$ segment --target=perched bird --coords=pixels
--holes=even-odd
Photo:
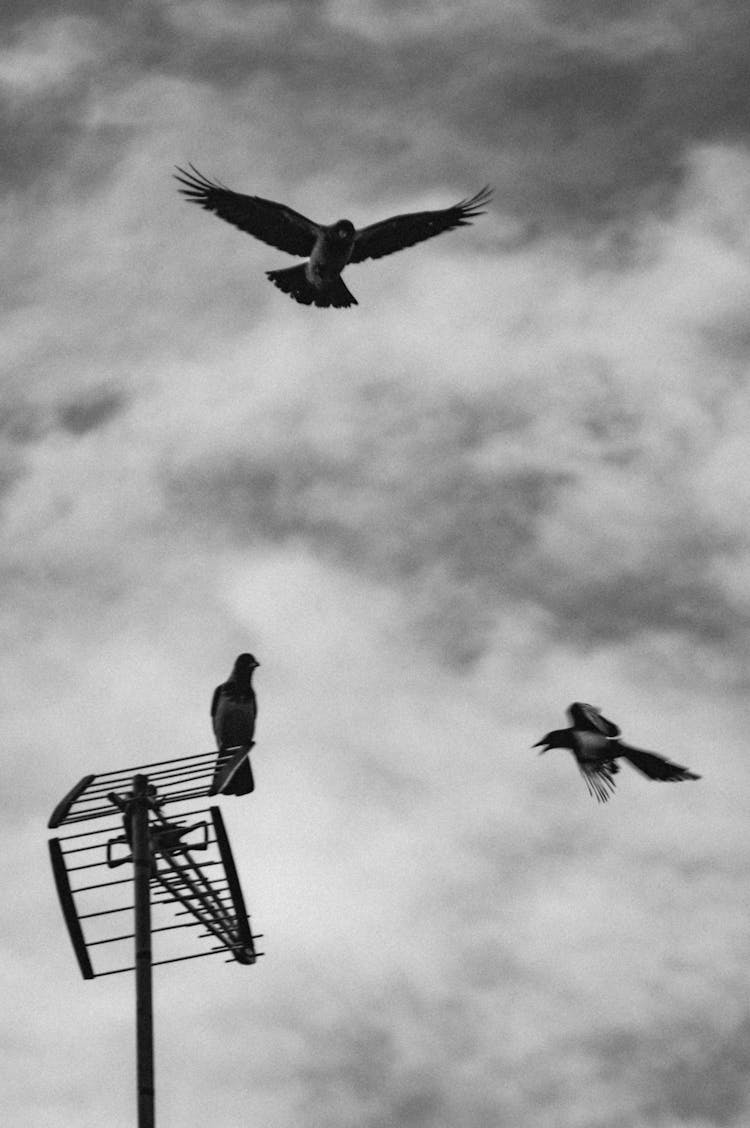
[[[568,715],[572,723],[569,728],[551,731],[533,746],[542,748],[541,754],[552,748],[566,748],[572,752],[591,795],[601,802],[607,801],[615,788],[614,775],[620,770],[616,759],[621,757],[629,761],[632,766],[651,779],[671,782],[700,779],[700,776],[654,753],[634,748],[619,739],[620,730],[617,725],[603,717],[599,709],[586,703],[575,702],[568,708]]]
[[[385,256],[457,227],[469,225],[473,218],[484,213],[481,209],[491,198],[491,189],[486,187],[472,197],[446,209],[398,215],[357,230],[347,218],[327,226],[314,222],[283,204],[235,192],[218,182],[210,181],[190,164],[190,171],[177,167],[176,179],[184,186],[178,190],[189,200],[212,212],[241,230],[285,252],[306,258],[307,262],[294,267],[266,272],[269,279],[281,290],[302,304],[341,308],[359,304],[341,279],[341,271],[349,264]]]
[[[220,753],[224,751],[242,746],[248,748],[252,745],[257,715],[257,700],[252,684],[253,671],[260,665],[253,655],[245,653],[239,655],[228,680],[215,689],[211,705],[211,715],[213,727]],[[252,792],[254,785],[249,759],[246,759],[232,781],[227,794],[242,795]],[[219,774],[229,757],[219,755],[215,775]]]

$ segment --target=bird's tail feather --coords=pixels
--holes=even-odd
[[[648,777],[655,780],[672,782],[701,779],[700,776],[683,767],[655,754],[627,746],[620,742],[619,746],[621,753],[635,768]]]
[[[359,304],[339,276],[335,278],[322,289],[312,285],[307,278],[305,263],[294,267],[266,272],[269,279],[281,290],[302,304],[311,305],[326,308],[330,307],[343,308]]]

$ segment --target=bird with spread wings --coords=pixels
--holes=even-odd
[[[347,265],[391,254],[449,230],[470,224],[492,197],[488,186],[473,196],[445,209],[397,215],[357,230],[347,218],[328,226],[314,222],[285,205],[258,197],[234,192],[217,181],[211,181],[190,164],[189,171],[178,167],[175,177],[183,186],[179,190],[186,198],[260,240],[290,254],[306,258],[307,262],[294,267],[266,272],[269,279],[281,290],[302,304],[326,307],[345,308],[358,303],[341,278],[341,273]]]
[[[567,711],[571,722],[571,727],[550,732],[534,745],[545,752],[552,748],[565,748],[572,752],[590,794],[600,802],[606,802],[615,789],[614,777],[619,770],[617,758],[623,758],[644,775],[653,780],[675,782],[700,779],[699,775],[655,753],[633,747],[620,740],[620,727],[603,716],[597,707],[581,702],[573,702]]]

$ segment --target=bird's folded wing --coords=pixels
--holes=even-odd
[[[214,213],[243,231],[281,250],[291,254],[306,257],[310,255],[319,233],[319,228],[317,224],[287,206],[271,201],[234,192],[218,182],[212,182],[190,164],[190,171],[179,168],[175,178],[186,187],[178,189],[187,199]]]
[[[701,777],[687,769],[653,753],[634,748],[619,741],[619,747],[621,754],[625,756],[633,766],[651,779],[665,781],[677,781],[697,779]]]
[[[446,209],[399,215],[363,228],[356,233],[350,262],[355,263],[371,258],[375,259],[401,250],[432,237],[460,226],[469,225],[473,218],[483,213],[482,208],[490,200],[492,192],[488,186],[474,196]]]

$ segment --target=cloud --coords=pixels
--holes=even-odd
[[[9,249],[2,305],[7,374],[0,424],[3,605],[2,701],[10,784],[4,795],[3,879],[12,905],[3,952],[10,1069],[5,1085],[19,1121],[80,1127],[126,1123],[132,1075],[132,982],[80,983],[49,880],[43,826],[54,803],[84,773],[210,747],[209,696],[241,650],[258,652],[259,723],[253,799],[223,805],[248,901],[268,955],[250,970],[204,961],[158,975],[157,1077],[166,1118],[236,1125],[252,1114],[276,1126],[511,1123],[522,1128],[739,1128],[746,1120],[746,819],[748,272],[745,13],[732,4],[676,10],[668,5],[198,4],[147,6],[126,22],[114,8],[79,4],[61,40],[45,7],[14,8],[8,50],[32,61],[4,123],[16,151],[1,229]],[[286,258],[179,201],[169,173],[187,159],[239,189],[281,199],[322,220],[348,213],[356,222],[456,199],[491,180],[494,205],[472,228],[347,273],[361,306],[337,318],[294,306],[262,276]],[[537,758],[529,747],[575,699],[592,700],[621,723],[627,738],[701,772],[699,783],[661,786],[623,769],[614,802],[597,810],[566,753]]]
[[[340,169],[359,187],[353,198],[381,202],[388,190],[414,191],[414,166],[420,167],[419,183],[449,184],[463,193],[474,183],[492,179],[509,214],[547,227],[597,225],[667,207],[683,179],[681,160],[685,147],[720,136],[746,137],[746,16],[731,2],[717,6],[706,19],[695,6],[678,15],[667,4],[607,13],[586,4],[547,7],[521,3],[499,12],[492,4],[465,11],[447,4],[385,6],[377,4],[299,6],[287,4],[161,6],[123,26],[105,22],[106,45],[97,24],[96,52],[56,51],[58,22],[29,18],[23,33],[49,74],[56,74],[54,59],[78,60],[76,73],[94,75],[102,66],[119,66],[132,87],[151,76],[191,87],[191,100],[214,100],[213,131],[207,130],[203,150],[230,185],[240,177],[250,154],[273,153],[278,176],[288,184],[319,178],[322,201],[341,183]],[[125,137],[91,129],[88,119],[117,93],[117,84],[96,85],[96,107],[82,88],[65,92],[39,116],[31,105],[11,126],[25,131],[24,154],[38,134],[37,165],[66,162],[74,144],[114,168]],[[74,43],[94,43],[89,16],[64,22],[75,31]],[[281,123],[270,135],[271,148],[258,137],[258,124],[271,118]],[[305,122],[306,145],[293,143],[299,121]],[[54,113],[55,137],[43,123]]]
[[[175,469],[168,485],[171,509],[240,545],[302,541],[326,558],[375,577],[389,577],[422,608],[432,640],[451,651],[438,623],[453,637],[453,655],[477,654],[477,638],[471,643],[472,619],[481,638],[497,613],[515,599],[541,607],[578,639],[622,640],[645,630],[682,631],[696,638],[729,640],[739,625],[731,585],[715,584],[715,571],[746,551],[743,527],[728,511],[708,514],[697,474],[703,464],[697,435],[715,426],[697,404],[695,419],[669,421],[669,404],[656,393],[650,406],[632,406],[625,379],[616,371],[601,377],[581,366],[580,391],[564,397],[558,391],[539,423],[531,406],[539,385],[512,381],[501,392],[462,397],[454,393],[398,388],[387,382],[344,391],[337,404],[338,425],[328,450],[317,441],[327,425],[314,403],[287,413],[288,442],[276,441],[270,459],[260,447],[204,457]]]
[[[203,308],[194,330],[161,378],[162,391],[108,391],[93,382],[55,402],[54,380],[36,381],[37,417],[81,422],[116,409],[126,394],[138,402],[125,419],[129,484],[121,491],[123,468],[110,463],[111,440],[78,448],[79,484],[49,485],[71,448],[37,445],[39,473],[15,495],[18,529],[36,489],[57,500],[60,522],[49,522],[36,551],[54,545],[58,569],[93,518],[91,474],[98,475],[101,548],[111,543],[129,493],[135,527],[161,511],[204,536],[262,548],[300,538],[332,561],[398,583],[418,627],[449,660],[472,661],[482,654],[500,617],[516,599],[549,615],[558,636],[570,632],[581,641],[628,639],[648,630],[741,644],[743,597],[739,577],[745,554],[743,477],[733,473],[734,504],[719,508],[713,483],[740,454],[744,395],[735,385],[736,345],[726,355],[713,329],[731,322],[740,336],[748,274],[740,251],[745,160],[721,148],[696,152],[681,204],[672,222],[634,228],[634,251],[622,264],[591,244],[540,240],[500,260],[424,253],[384,280],[411,289],[416,314],[407,321],[394,308],[396,336],[375,338],[372,322],[344,324],[334,349],[284,308],[286,349],[279,350],[276,331],[237,338],[229,353]],[[429,285],[436,263],[447,269],[463,310],[422,343],[412,329],[443,294]],[[118,320],[96,345],[96,358],[85,375],[111,360],[129,328]],[[120,251],[126,301],[136,313],[139,299],[127,280],[137,248],[123,238]],[[217,281],[219,309],[245,271],[239,260]],[[100,198],[126,200],[125,229],[135,203],[111,184]],[[158,328],[140,320],[140,350],[156,342]],[[505,336],[499,355],[490,310],[499,310]],[[96,280],[95,227],[84,260]],[[16,442],[9,449],[10,483],[20,474]],[[90,347],[84,335],[68,342],[72,358]],[[208,262],[215,248],[208,231],[198,246]],[[134,382],[118,359],[113,361],[124,388]],[[68,219],[68,243],[72,248],[81,221]],[[187,352],[205,331],[200,361]],[[479,308],[466,289],[472,279],[480,291]],[[309,385],[309,368],[330,374]],[[458,332],[469,339],[466,350],[453,347]],[[117,494],[117,523],[105,514]],[[181,318],[179,298],[165,316]],[[200,433],[191,426],[196,410],[202,414]],[[62,307],[55,320],[70,320],[71,309]]]
[[[75,435],[81,435],[105,424],[122,409],[123,403],[121,395],[114,391],[100,390],[83,398],[71,401],[59,409],[59,420],[63,429]]]
[[[0,84],[4,85],[11,96],[36,97],[56,88],[63,87],[81,70],[91,64],[97,57],[93,48],[96,26],[84,19],[72,17],[62,17],[55,19],[26,24],[12,44],[4,49],[0,55]]]

